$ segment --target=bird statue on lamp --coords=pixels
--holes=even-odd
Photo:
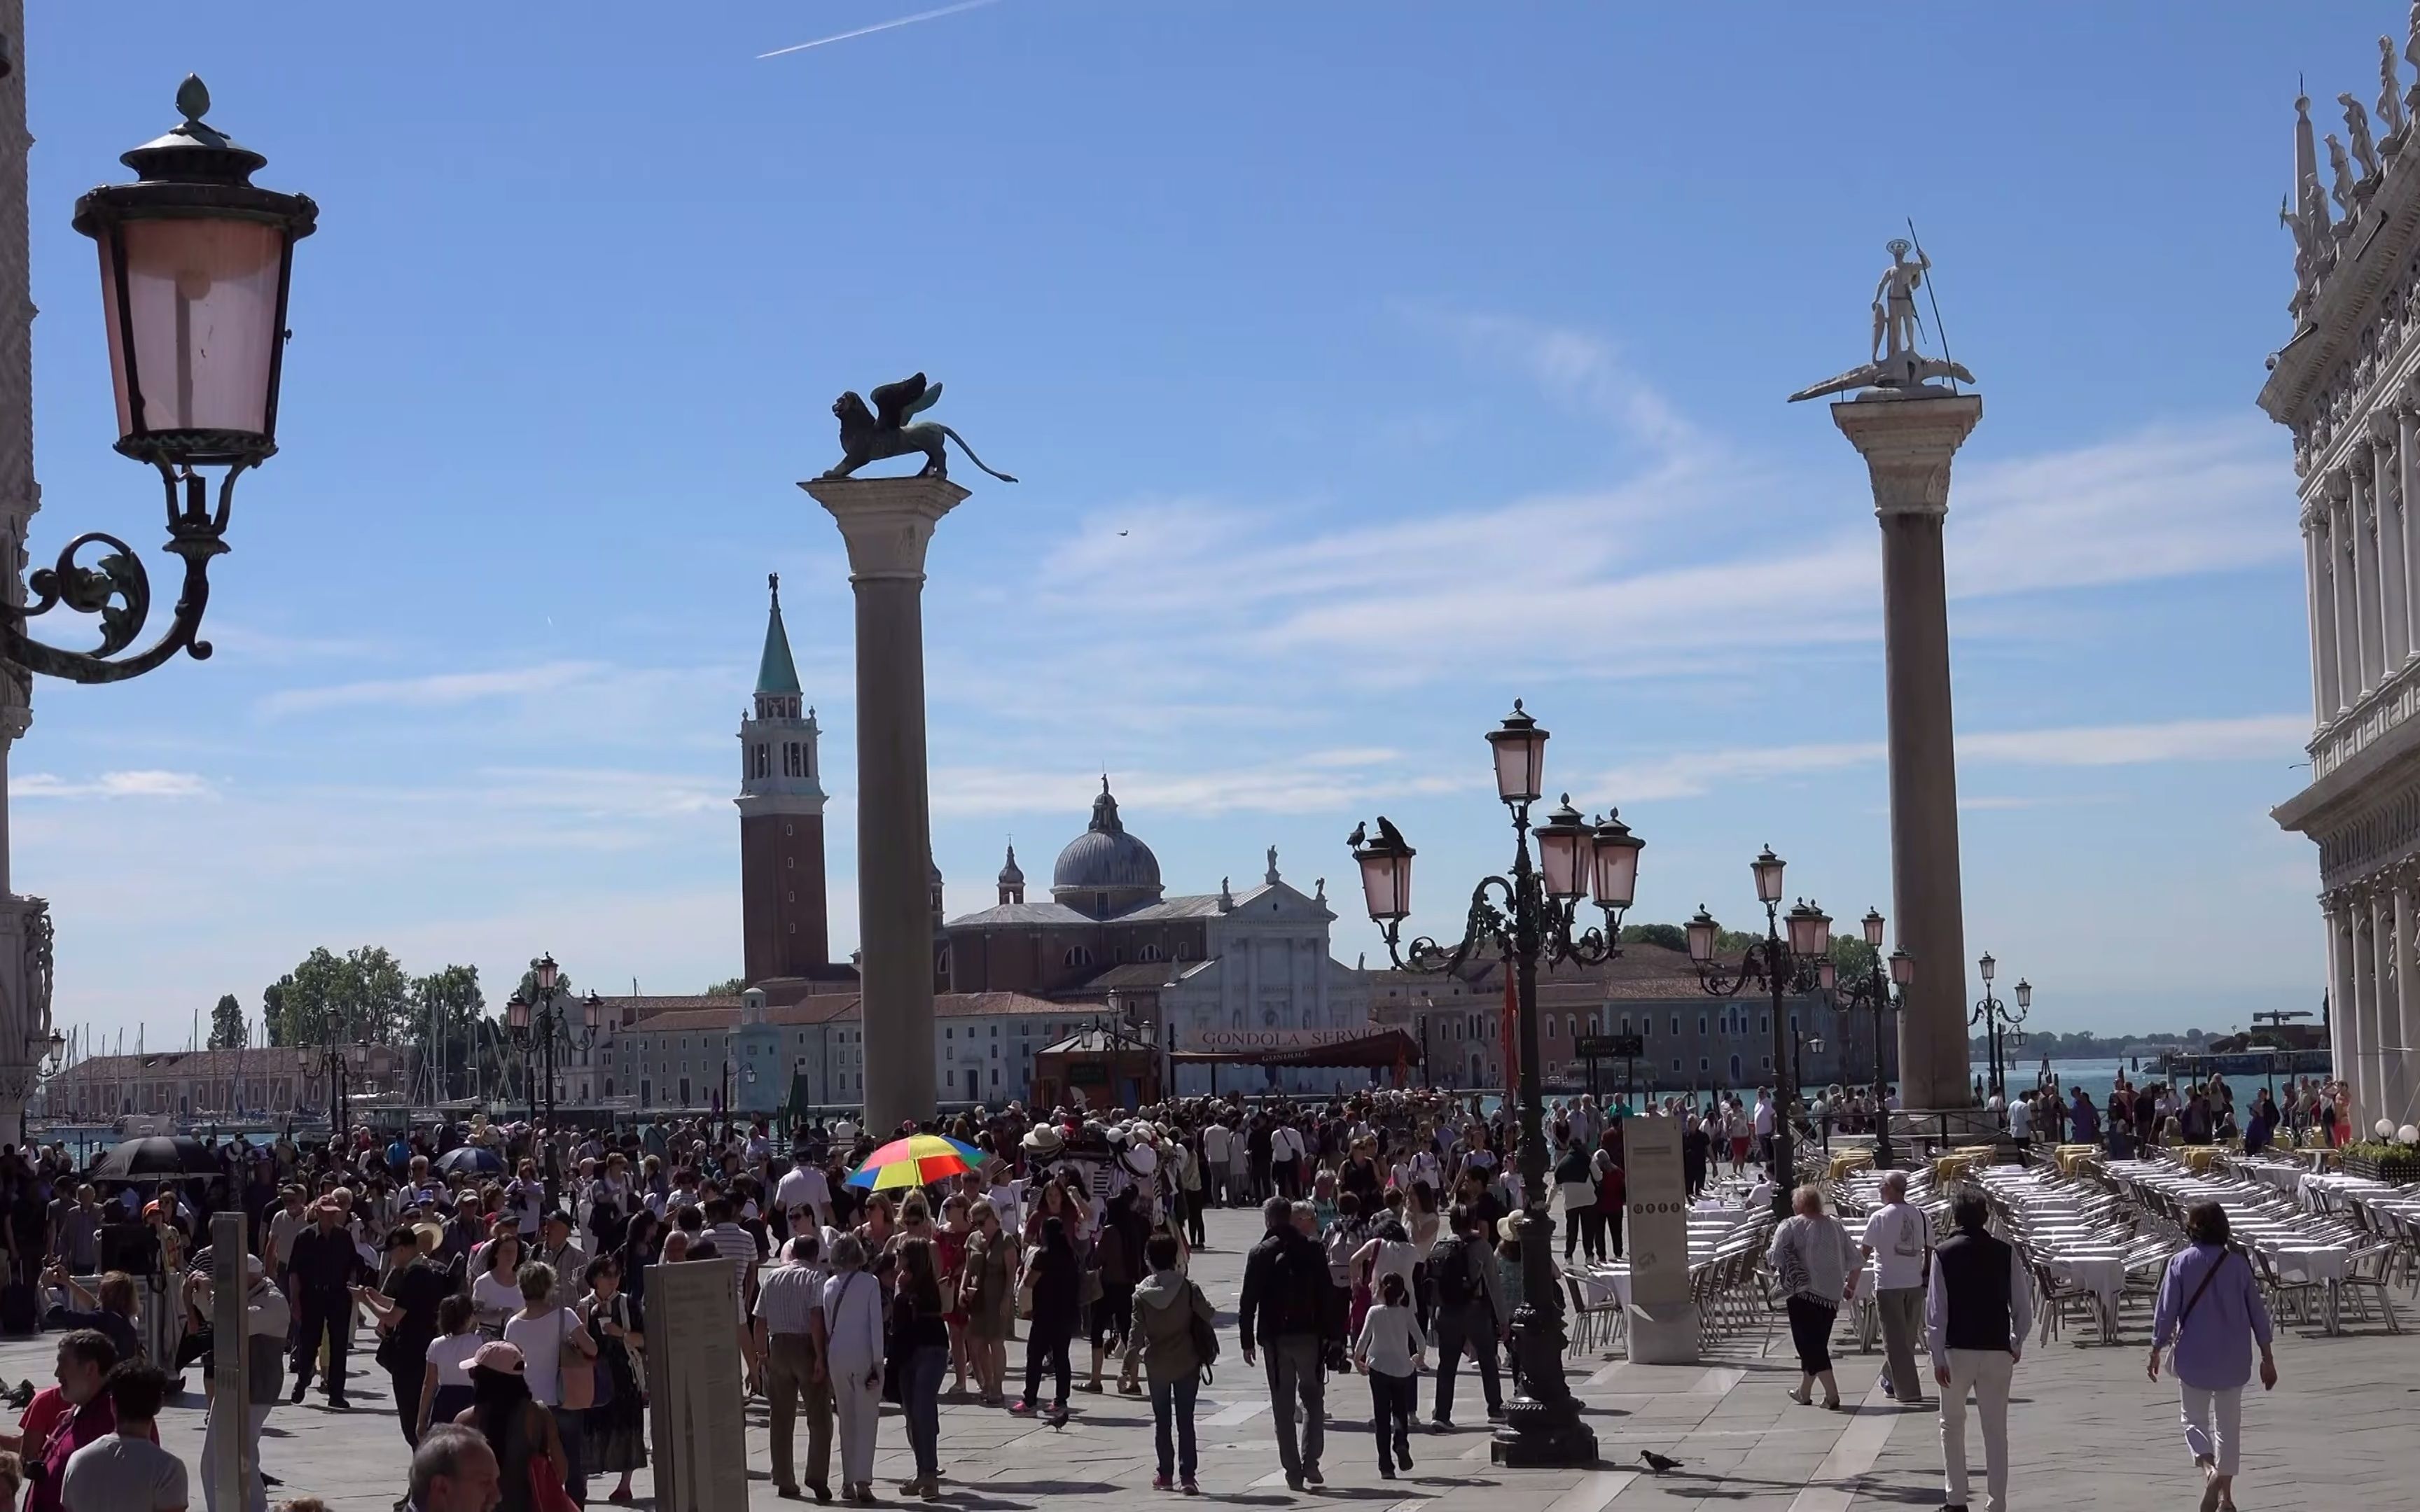
[[[866,463],[921,452],[926,462],[916,477],[947,478],[946,441],[954,440],[978,468],[999,480],[1015,484],[1016,477],[991,470],[952,428],[937,422],[908,423],[938,401],[944,387],[918,372],[908,378],[871,389],[872,408],[855,391],[845,392],[830,407],[838,422],[845,456],[822,475],[826,479],[847,478]]]

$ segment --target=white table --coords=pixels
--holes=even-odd
[[[2118,1303],[2126,1284],[2123,1251],[2113,1246],[2077,1246],[2059,1251],[2042,1253],[2043,1265],[2057,1278],[2085,1288],[2095,1295],[2099,1316],[2101,1342],[2115,1343]],[[2043,1324],[2045,1339],[2049,1320],[2046,1315]]]

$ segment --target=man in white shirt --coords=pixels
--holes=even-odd
[[[1770,1089],[1760,1088],[1753,1117],[1753,1130],[1759,1161],[1770,1171],[1774,1161],[1774,1136],[1776,1129],[1776,1116]]]
[[[2022,1093],[2010,1108],[2008,1126],[2010,1137],[2019,1143],[2028,1142],[2031,1136],[2034,1107],[2031,1092]]]
[[[1302,1195],[1299,1160],[1303,1148],[1300,1135],[1290,1123],[1280,1122],[1272,1130],[1271,1142],[1272,1179],[1280,1194],[1294,1199]]]
[[[1202,1130],[1200,1138],[1202,1179],[1202,1201],[1206,1206],[1221,1205],[1221,1191],[1228,1166],[1229,1131],[1221,1124],[1213,1121]]]
[[[829,1220],[830,1198],[828,1178],[811,1162],[798,1159],[776,1185],[774,1206],[787,1215],[803,1207],[812,1210],[814,1226],[818,1228]]]
[[[1931,1243],[1931,1219],[1905,1200],[1907,1177],[1894,1170],[1884,1177],[1881,1188],[1884,1204],[1866,1222],[1861,1240],[1862,1254],[1875,1264],[1878,1276],[1876,1302],[1886,1355],[1884,1388],[1901,1403],[1922,1404],[1924,1395],[1915,1358],[1916,1340],[1922,1329]]]

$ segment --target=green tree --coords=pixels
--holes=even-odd
[[[276,1031],[272,1042],[288,1045],[310,1045],[361,1041],[397,1042],[409,1032],[411,985],[400,964],[384,947],[364,946],[338,956],[324,947],[317,948],[270,990],[276,997]]]
[[[536,969],[538,959],[533,958],[528,968],[522,973],[515,991],[525,1001],[535,1006],[538,1002],[539,993]],[[558,969],[556,980],[556,995],[559,1002],[568,997],[572,988],[572,978],[568,972]]]
[[[1626,944],[1645,944],[1684,952],[1687,944],[1685,931],[1682,926],[1668,923],[1624,924],[1621,932],[1621,940]]]
[[[234,994],[225,994],[220,998],[214,1008],[209,1047],[212,1049],[239,1048],[246,1042],[248,1028],[240,1002]]]
[[[264,989],[262,995],[262,1016],[266,1041],[271,1048],[285,1044],[285,984],[282,980]]]
[[[1835,964],[1838,978],[1843,982],[1863,981],[1875,967],[1882,953],[1874,947],[1869,945],[1861,934],[1834,934],[1831,943],[1830,953]]]
[[[708,984],[704,990],[704,996],[737,996],[746,990],[746,981],[739,976]]]

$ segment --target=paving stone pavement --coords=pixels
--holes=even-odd
[[[1573,1357],[1569,1375],[1598,1436],[1604,1461],[1592,1471],[1505,1471],[1491,1465],[1476,1381],[1460,1381],[1455,1433],[1415,1437],[1416,1470],[1394,1482],[1378,1477],[1361,1380],[1332,1381],[1325,1493],[1290,1494],[1277,1462],[1264,1381],[1235,1353],[1232,1313],[1257,1213],[1218,1211],[1193,1272],[1220,1310],[1226,1353],[1198,1406],[1204,1502],[1257,1508],[1340,1502],[1373,1512],[1668,1512],[1704,1508],[1816,1512],[1940,1506],[1942,1492],[1936,1415],[1890,1404],[1875,1388],[1880,1355],[1842,1354],[1838,1374],[1851,1412],[1797,1407],[1783,1395],[1797,1384],[1785,1327],[1717,1345],[1699,1366],[1648,1366]],[[2335,1339],[2291,1326],[2280,1332],[2280,1389],[2247,1395],[2241,1508],[2420,1509],[2420,1443],[2411,1427],[2420,1404],[2420,1335],[2390,1335],[2375,1323]],[[2065,1340],[2035,1345],[2020,1366],[2011,1415],[2012,1507],[2138,1511],[2195,1506],[2200,1488],[2183,1451],[2172,1386],[2145,1380],[2143,1323],[2133,1315],[2119,1348]],[[1062,1432],[968,1402],[942,1404],[943,1505],[966,1512],[1035,1512],[1047,1504],[1130,1509],[1161,1497],[1148,1489],[1155,1468],[1149,1403],[1114,1395],[1076,1396],[1074,1421]],[[351,1413],[279,1404],[263,1437],[263,1465],[287,1483],[271,1499],[309,1493],[346,1512],[384,1512],[403,1491],[408,1459],[382,1372],[355,1373]],[[747,1404],[752,1510],[792,1506],[771,1489],[765,1404]],[[195,1509],[203,1416],[196,1390],[162,1415],[162,1439],[194,1469]],[[45,1339],[0,1342],[0,1377],[49,1381],[55,1343]],[[913,1468],[901,1424],[885,1416],[876,1489],[888,1501]],[[1682,1459],[1685,1468],[1659,1477],[1637,1463],[1642,1448]],[[1979,1435],[1970,1427],[1977,1512],[1982,1507]],[[653,1504],[650,1476],[634,1477],[641,1506]],[[1422,1380],[1422,1415],[1433,1401],[1434,1381]]]

